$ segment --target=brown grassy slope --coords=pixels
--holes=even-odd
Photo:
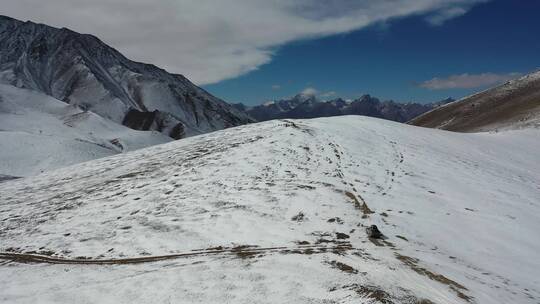
[[[540,71],[488,90],[435,109],[417,117],[407,123],[414,125],[432,128],[436,128],[460,132],[467,132],[490,131],[500,128],[517,128],[533,124],[533,119],[540,119]]]

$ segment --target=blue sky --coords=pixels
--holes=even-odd
[[[540,68],[540,0],[166,0],[91,0],[11,0],[2,3],[2,14],[95,35],[133,60],[154,64],[171,72],[182,74],[192,81],[227,101],[254,104],[290,96],[307,89],[325,98],[337,97],[352,98],[365,94],[398,101],[430,102],[449,97],[457,98]]]
[[[270,62],[261,66],[256,70],[235,78],[203,86],[212,93],[230,102],[242,102],[246,104],[256,104],[293,95],[307,88],[312,88],[325,98],[337,97],[354,98],[364,94],[370,94],[379,98],[400,101],[430,102],[450,97],[458,98],[486,88],[497,82],[540,68],[540,0],[496,0],[475,5],[465,14],[436,25],[427,21],[425,15],[416,15],[374,24],[360,30],[319,39],[295,41],[273,49],[273,56]],[[433,82],[440,85],[420,84],[436,77]],[[448,88],[448,80],[462,80]]]

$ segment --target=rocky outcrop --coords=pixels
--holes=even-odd
[[[156,130],[165,134],[175,139],[180,139],[185,137],[185,127],[182,123],[169,113],[164,113],[157,110],[150,112],[142,112],[132,108],[126,115],[122,123],[124,125],[132,129],[145,131],[152,130]]]

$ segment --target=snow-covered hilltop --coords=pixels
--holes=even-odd
[[[24,22],[0,15],[0,82],[38,91],[70,104],[95,113],[103,117],[137,130],[156,130],[175,139],[217,130],[250,122],[246,115],[198,87],[181,75],[171,74],[155,66],[131,61],[93,36],[80,34],[64,28],[60,29],[28,21]]]
[[[540,70],[488,90],[470,96],[438,108],[412,119],[409,123],[413,125],[462,132],[478,132],[536,127],[540,127]]]
[[[540,149],[540,130],[534,129],[496,133],[464,134],[421,128],[356,115],[313,120],[275,121],[238,127],[93,161],[28,178],[0,183],[0,303],[62,303],[85,302],[125,303],[442,303],[538,303],[540,296],[540,267],[538,233],[540,226],[540,164],[537,153]],[[387,239],[368,239],[364,228],[376,224]]]

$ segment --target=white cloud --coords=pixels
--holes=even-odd
[[[326,98],[336,96],[337,94],[337,92],[333,91],[327,91],[329,92],[325,92],[321,94],[320,93],[320,97]]]
[[[468,9],[463,7],[449,7],[449,8],[441,10],[441,11],[426,18],[427,21],[431,24],[435,26],[439,26],[441,25],[448,20],[461,16],[467,13]]]
[[[466,74],[454,75],[442,78],[436,77],[430,80],[425,81],[419,84],[420,87],[432,90],[459,89],[469,89],[490,86],[503,83],[507,81],[518,77],[522,74],[518,73],[498,74],[493,73],[471,74],[464,73]]]
[[[433,16],[431,22],[437,25],[451,17],[464,13],[474,4],[488,0],[324,0],[157,0],[153,1],[139,0],[3,0],[1,13],[23,20],[29,19],[60,27],[67,27],[77,31],[96,35],[134,60],[152,63],[177,73],[181,73],[199,84],[211,83],[245,74],[271,61],[274,48],[295,40],[327,36],[359,29],[373,23],[406,16],[424,14]]]
[[[312,87],[307,87],[309,88],[305,88],[301,93],[302,95],[315,96],[320,92],[316,89]]]
[[[281,89],[281,85],[277,84],[273,85],[270,87],[274,90],[278,90]]]

